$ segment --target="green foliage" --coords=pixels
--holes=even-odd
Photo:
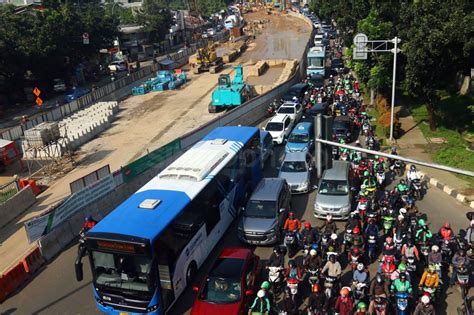
[[[226,3],[222,0],[199,0],[198,3],[198,9],[201,15],[208,17],[212,14],[218,12],[226,7]]]
[[[153,42],[159,42],[163,40],[165,36],[169,31],[172,21],[172,16],[167,3],[161,0],[144,0],[142,6],[141,10],[138,12],[137,17],[139,24],[143,25],[145,31],[149,32],[150,38]]]

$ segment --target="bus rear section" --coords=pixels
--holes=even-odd
[[[324,46],[313,46],[315,47],[311,47],[307,54],[307,75],[311,75],[316,74],[320,75],[325,76],[326,72],[325,70],[326,66],[326,50]]]
[[[237,215],[237,209],[246,202],[251,193],[262,177],[260,138],[259,129],[252,127],[219,127],[214,130],[166,168],[115,209],[86,234],[85,242],[93,277],[94,295],[99,311],[110,314],[164,314],[176,301]],[[79,281],[82,275],[82,252],[75,263]]]

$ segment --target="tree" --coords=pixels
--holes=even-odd
[[[138,12],[137,17],[139,24],[143,25],[145,31],[149,32],[150,38],[153,42],[158,42],[162,41],[169,32],[170,27],[172,23],[172,17],[166,3],[160,0],[144,0],[142,5],[142,9]]]
[[[198,3],[198,9],[201,15],[208,17],[215,13],[219,12],[220,10],[225,9],[226,5],[224,1],[225,0],[199,0]]]
[[[472,11],[467,10],[467,5],[463,5],[464,1],[447,2],[438,0],[427,0],[405,3],[402,7],[402,19],[407,26],[401,30],[405,42],[402,46],[402,50],[406,57],[405,74],[404,84],[407,90],[411,95],[421,98],[426,104],[430,129],[435,131],[437,118],[436,113],[436,104],[438,100],[437,90],[448,86],[453,80],[455,73],[463,68],[469,62],[468,58],[472,51],[468,54],[465,48],[472,40],[471,34],[472,24],[467,24],[470,20],[468,16],[472,16]]]

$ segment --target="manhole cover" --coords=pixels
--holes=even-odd
[[[432,138],[427,138],[428,142],[438,144],[442,144],[447,142],[448,141],[444,138],[440,137],[434,137]]]

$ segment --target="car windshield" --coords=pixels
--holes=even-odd
[[[282,131],[283,129],[283,123],[277,122],[269,122],[266,126],[265,130],[268,131]]]
[[[309,135],[307,134],[291,134],[288,140],[288,142],[295,143],[305,143],[309,142]]]
[[[333,122],[333,129],[348,129],[349,123],[347,122],[341,121],[337,121],[337,120]]]
[[[292,173],[301,172],[305,172],[307,171],[305,162],[303,161],[286,161],[282,163],[281,172],[294,172]]]
[[[274,218],[275,216],[275,203],[274,201],[262,200],[250,200],[248,203],[246,208],[244,214],[247,217],[255,217],[270,218]]]
[[[145,256],[105,253],[106,252],[93,251],[92,254],[94,277],[96,285],[112,288],[135,291],[146,292],[150,290],[147,280],[152,264],[151,258]]]
[[[227,278],[215,277],[210,276],[210,277],[206,279],[200,298],[202,300],[206,301],[210,303],[221,304],[227,304],[234,303],[240,301],[241,297],[241,281],[238,279],[231,279]]]
[[[333,60],[332,62],[332,66],[335,67],[339,67],[343,66],[343,64],[342,60]]]
[[[315,67],[323,67],[323,59],[319,57],[311,57],[307,59],[309,64],[308,66]]]
[[[319,194],[326,195],[344,195],[348,194],[348,189],[347,182],[342,180],[323,180],[321,183],[319,190]]]
[[[295,108],[293,107],[280,107],[280,110],[279,108],[278,113],[283,114],[294,114],[295,110]]]

